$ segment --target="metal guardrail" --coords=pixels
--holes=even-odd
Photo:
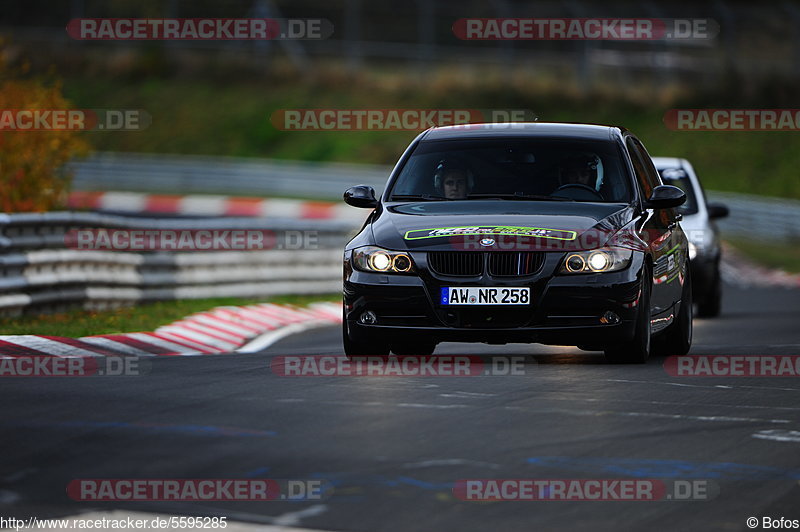
[[[332,292],[340,289],[341,249],[348,235],[357,229],[351,221],[248,218],[167,218],[157,219],[74,212],[0,214],[0,313],[13,314],[29,309],[52,311],[78,304],[91,308],[103,308],[154,300]],[[72,165],[77,172],[77,187],[106,189],[125,188],[189,192],[211,191],[281,195],[340,198],[342,190],[355,183],[367,183],[381,190],[390,169],[382,167],[247,160],[209,157],[102,154],[93,159]],[[251,251],[155,252],[132,253],[65,249],[65,236],[69,230],[87,228],[175,229],[257,229],[274,231],[279,238],[282,231],[314,231],[316,249]],[[710,200],[727,203],[732,215],[718,222],[724,233],[784,243],[800,241],[800,201],[710,191]]]
[[[70,167],[75,173],[74,188],[80,190],[130,190],[150,192],[246,194],[322,199],[341,201],[342,192],[351,185],[363,183],[373,186],[378,193],[382,191],[391,169],[383,166],[334,163],[319,163],[219,157],[102,153],[88,160],[71,163]],[[800,201],[732,193],[709,191],[710,200],[725,202],[731,209],[731,216],[719,222],[723,232],[776,241],[800,240]]]
[[[343,244],[345,235],[357,229],[352,220],[325,220],[323,224],[317,220],[291,219],[218,217],[178,218],[149,218],[114,215],[86,212],[64,212],[0,214],[0,252],[7,251],[65,247],[65,238],[68,230],[84,228],[132,229],[152,230],[167,229],[175,230],[238,229],[273,231],[278,238],[290,231],[311,231],[315,233],[317,245],[323,248],[338,248]]]
[[[79,305],[94,309],[112,308],[145,301],[221,297],[259,297],[283,294],[306,294],[335,292],[341,289],[341,250],[349,234],[358,228],[347,222],[327,221],[323,224],[297,220],[282,222],[267,219],[237,218],[171,219],[151,219],[83,213],[55,212],[53,213],[0,215],[0,314],[15,315],[30,310],[52,312]],[[82,228],[129,229],[212,230],[241,229],[270,231],[274,233],[273,249],[245,251],[208,251],[176,252],[158,251],[136,252],[67,249],[65,237],[70,230]],[[313,232],[313,249],[281,249],[287,241],[281,237],[300,231]]]
[[[309,162],[210,156],[140,154],[103,152],[85,160],[71,162],[67,168],[74,173],[73,190],[124,191],[159,193],[275,196],[341,201],[344,190],[356,184],[369,184],[381,193],[392,168],[375,165]]]
[[[709,201],[716,202],[722,202],[730,208],[730,216],[721,220],[717,223],[724,234],[738,235],[756,239],[780,243],[795,243],[800,242],[800,201],[715,191],[708,191]]]

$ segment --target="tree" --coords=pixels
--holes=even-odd
[[[70,109],[72,104],[63,97],[60,81],[27,75],[27,67],[14,68],[8,65],[6,42],[0,39],[0,212],[46,211],[64,206],[71,176],[64,170],[64,165],[74,157],[87,154],[89,148],[80,131],[68,130],[39,130],[15,131],[4,118],[14,117],[17,110],[43,110]]]

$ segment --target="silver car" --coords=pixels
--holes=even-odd
[[[686,194],[686,202],[677,209],[683,216],[681,225],[689,240],[689,252],[693,282],[693,297],[698,306],[697,316],[702,317],[713,317],[719,315],[721,309],[722,287],[719,267],[721,255],[721,249],[719,231],[714,220],[728,216],[729,210],[725,205],[714,203],[707,203],[705,193],[692,165],[686,159],[667,157],[653,157],[653,161],[662,178],[663,183],[681,188]]]

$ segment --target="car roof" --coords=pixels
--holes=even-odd
[[[652,157],[655,168],[660,171],[669,168],[679,168],[684,170],[687,176],[695,195],[699,198],[698,203],[698,209],[699,213],[705,213],[705,194],[697,176],[691,164],[685,158],[673,157]]]
[[[652,157],[653,162],[657,169],[672,168],[683,168],[687,165],[684,164],[685,160],[686,159],[674,157]]]
[[[478,138],[531,137],[565,138],[589,140],[609,140],[620,136],[626,129],[616,126],[570,123],[526,122],[517,122],[513,123],[497,123],[471,124],[430,128],[422,137],[421,141]]]

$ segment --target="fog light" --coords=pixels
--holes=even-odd
[[[374,312],[370,311],[365,311],[360,315],[359,321],[363,324],[375,324],[377,321],[377,317]]]
[[[618,315],[611,311],[606,311],[602,317],[600,318],[600,322],[604,324],[616,324],[621,321]]]

